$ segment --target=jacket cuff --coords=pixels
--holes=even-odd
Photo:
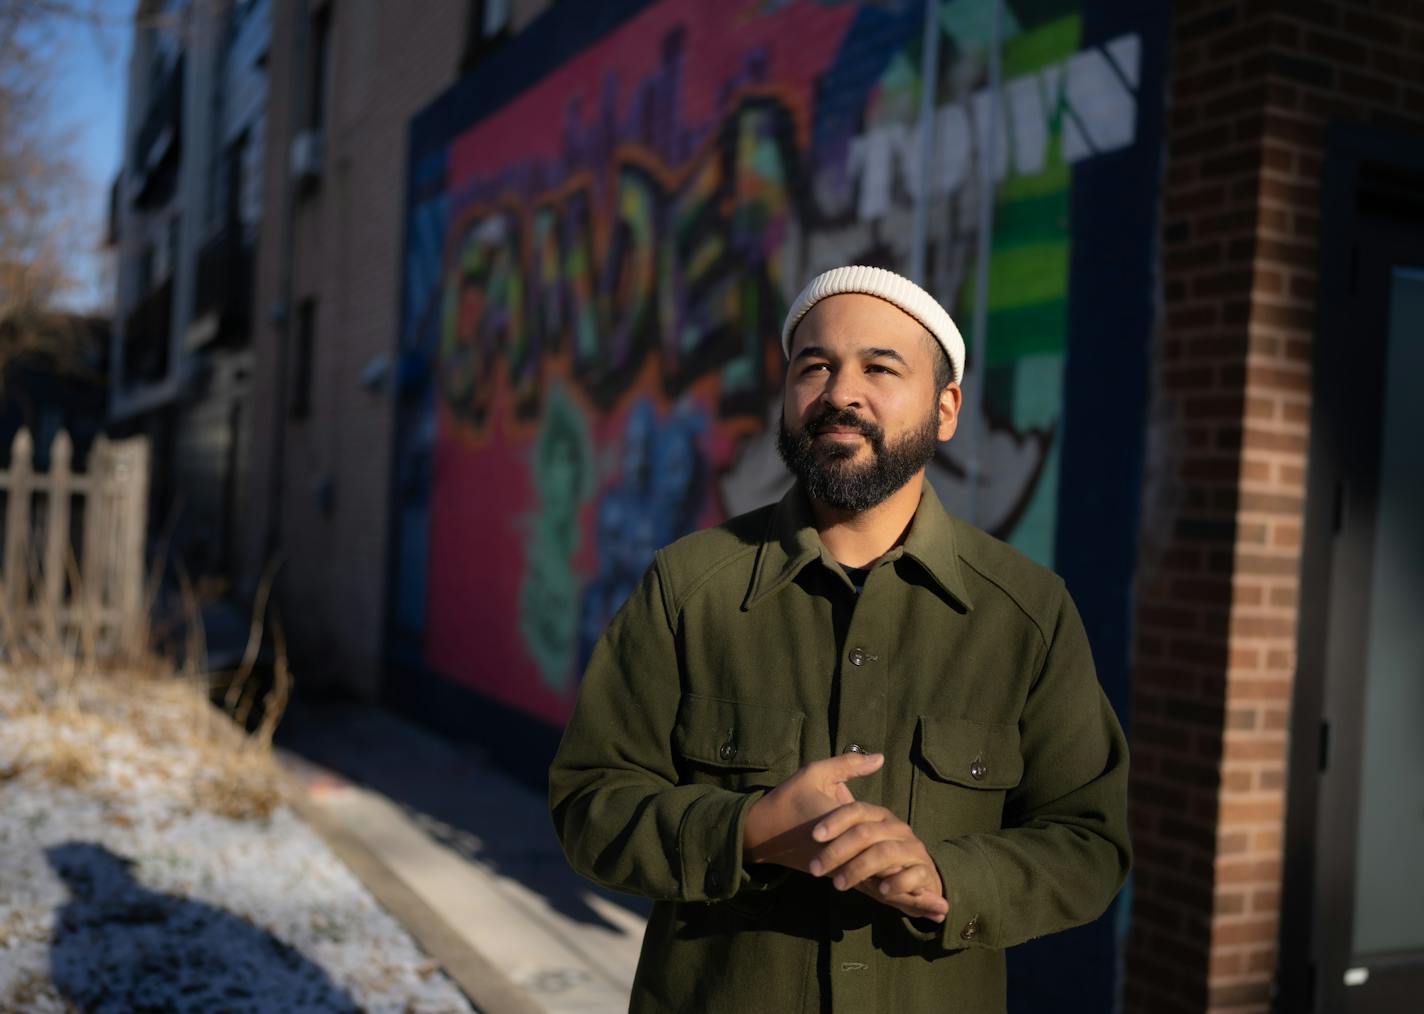
[[[779,886],[790,877],[792,870],[788,867],[773,863],[752,863],[743,867],[744,875],[743,892],[765,892]]]
[[[754,877],[743,865],[743,837],[746,817],[750,807],[764,792],[744,793],[714,789],[688,807],[684,814],[678,833],[678,844],[681,861],[682,900],[710,902],[730,899],[750,884],[755,890],[772,886],[765,877]]]
[[[938,870],[949,906],[949,913],[942,924],[902,915],[900,921],[909,935],[918,941],[936,944],[946,951],[970,948],[996,949],[1002,947],[1003,933],[998,885],[988,858],[972,838],[961,838],[926,845]]]

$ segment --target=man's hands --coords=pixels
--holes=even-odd
[[[908,826],[887,809],[854,800],[846,782],[874,773],[883,765],[884,755],[847,753],[808,764],[751,806],[744,828],[744,854],[753,863],[772,862],[818,876],[830,876],[839,891],[854,888],[911,916],[942,922],[948,911],[939,874],[925,847]]]
[[[810,860],[808,872],[816,876],[829,876],[837,890],[856,889],[910,916],[943,922],[949,910],[940,875],[923,842],[915,836],[911,828],[886,808],[863,802],[851,802],[831,812],[812,829],[812,838],[826,845]]]
[[[820,845],[811,835],[811,828],[825,815],[855,800],[845,782],[872,774],[883,765],[884,755],[848,753],[808,764],[755,803],[748,813],[744,829],[744,854],[754,863],[772,862],[809,873],[809,863]]]

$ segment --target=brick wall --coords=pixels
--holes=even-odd
[[[1138,860],[1125,994],[1129,1011],[1263,1011],[1269,1008],[1277,955],[1288,732],[1293,681],[1320,224],[1320,184],[1326,127],[1333,122],[1376,122],[1424,130],[1424,4],[1402,0],[1249,3],[1182,0],[1175,4],[1164,208],[1164,318],[1156,354],[1154,451],[1138,583],[1134,695],[1132,813]]]

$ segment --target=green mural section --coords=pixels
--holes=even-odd
[[[1007,420],[1015,431],[1056,431],[1061,418],[1063,361],[1067,346],[1067,317],[1071,232],[1071,168],[1062,151],[1064,105],[1054,88],[1055,75],[1044,71],[1070,58],[1080,46],[1080,17],[1062,16],[1026,30],[1010,15],[1002,25],[1001,74],[1004,80],[1033,81],[1047,114],[1046,147],[1042,169],[1032,174],[1012,173],[1012,155],[1004,154],[1005,171],[995,188],[984,347],[979,349],[970,335],[970,352],[989,412]],[[1046,565],[1053,562],[1059,475],[1058,441],[1054,439],[1028,503],[1008,538],[1013,545]],[[990,5],[944,4],[942,25],[960,52],[988,47],[993,28],[985,15]],[[959,318],[966,323],[976,316],[977,263],[968,270],[956,302]],[[1003,114],[1001,129],[1014,130],[1012,107]]]
[[[1062,155],[1061,105],[1050,113],[1046,157],[1043,169],[1034,175],[1007,174],[996,187],[989,279],[987,356],[979,362],[991,368],[1012,365],[1022,357],[1050,353],[1060,354],[1066,349],[1068,269],[1071,238],[1071,168]],[[1006,77],[1028,75],[1072,55],[1079,43],[1079,18],[1067,17],[1004,41],[1002,74]],[[962,319],[971,319],[975,309],[975,273],[969,272],[957,301]]]
[[[520,626],[524,641],[546,687],[563,689],[577,653],[580,583],[572,564],[581,542],[580,512],[591,494],[595,470],[594,454],[584,420],[562,389],[554,386],[550,391],[542,424],[534,445],[530,470],[539,496],[527,543],[528,564],[520,596]]]

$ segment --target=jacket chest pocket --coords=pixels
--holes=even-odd
[[[966,833],[1000,829],[1006,793],[1019,784],[1024,770],[1017,725],[977,722],[969,720],[922,716],[919,720],[911,801],[910,824],[923,841],[945,840]]]
[[[682,695],[672,741],[684,783],[716,785],[738,791],[776,787],[799,767],[801,731],[804,715],[798,712],[691,694]]]

